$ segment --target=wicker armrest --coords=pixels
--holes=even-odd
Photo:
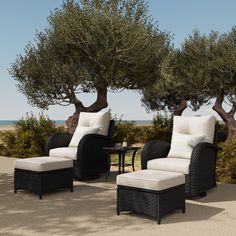
[[[104,166],[105,163],[107,166],[107,154],[103,147],[107,147],[111,146],[111,139],[108,137],[103,135],[97,134],[88,134],[83,137],[80,141],[79,145],[78,146],[77,159],[81,166],[100,166],[98,165]]]
[[[196,173],[204,173],[204,171],[209,171],[210,169],[214,170],[215,168],[217,155],[218,147],[214,144],[204,142],[197,144],[193,149],[191,157],[190,165],[190,169],[191,173],[195,172]]]
[[[170,143],[162,141],[154,140],[150,140],[152,141],[147,142],[144,147],[142,151],[141,158],[141,165],[142,169],[146,169],[147,167],[147,162],[150,160],[158,158],[162,158],[167,157],[168,154],[170,149]]]
[[[53,133],[55,134],[51,134],[46,143],[45,148],[45,155],[48,156],[49,154],[50,149],[56,148],[59,147],[67,147],[69,144],[71,140],[72,136],[72,134],[66,133]]]

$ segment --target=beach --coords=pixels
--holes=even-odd
[[[15,125],[0,125],[0,131],[10,131],[15,130]],[[64,125],[60,124],[56,124],[57,127],[62,126],[64,126],[66,129],[66,124]]]
[[[0,131],[6,131],[15,130],[15,126],[13,125],[0,125]]]

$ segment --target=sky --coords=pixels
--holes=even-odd
[[[59,8],[63,1],[61,0],[0,0],[0,120],[7,120],[5,119],[17,120],[31,112],[36,115],[42,111],[28,104],[26,97],[17,90],[16,81],[9,75],[8,70],[10,66],[15,60],[17,55],[24,53],[25,46],[30,42],[34,42],[36,31],[42,31],[48,26],[47,17],[55,8]],[[236,23],[236,13],[235,15],[236,4],[236,0],[148,0],[150,14],[156,22],[157,21],[160,30],[170,32],[173,36],[173,42],[176,48],[180,47],[185,38],[192,33],[194,29],[200,30],[200,32],[208,34],[212,29],[223,33],[229,31]],[[123,119],[132,120],[148,120],[152,119],[155,112],[148,113],[141,105],[140,98],[142,97],[137,92],[129,91],[114,93],[109,92],[108,97],[109,108],[114,117],[115,113],[118,117],[123,116]],[[71,105],[67,107],[57,105],[49,107],[49,110],[43,112],[52,119],[57,120],[64,120],[74,113],[74,106]],[[212,114],[216,116],[216,114],[209,106],[205,106],[196,112],[192,112],[188,109],[184,111],[184,115],[199,115]],[[96,94],[84,94],[80,97],[86,106],[90,104],[95,100]]]

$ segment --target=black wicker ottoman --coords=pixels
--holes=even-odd
[[[61,188],[69,188],[73,193],[73,161],[69,159],[65,158],[49,157],[36,157],[34,158],[20,159],[15,161],[14,182],[14,192],[17,193],[17,191],[22,189],[31,191],[39,195],[39,198],[42,199],[42,195],[47,192],[53,191],[53,190]]]
[[[117,176],[117,214],[119,215],[121,211],[131,211],[148,215],[156,218],[159,225],[162,217],[167,214],[174,210],[178,209],[182,209],[182,212],[185,213],[185,175],[173,172],[150,170],[141,170],[135,172],[123,174]]]

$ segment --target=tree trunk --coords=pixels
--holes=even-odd
[[[232,105],[231,110],[228,112],[225,111],[222,105],[224,100],[224,95],[222,92],[216,99],[215,103],[213,107],[213,110],[217,112],[218,114],[222,119],[226,125],[228,130],[228,139],[234,136],[236,137],[236,121],[234,117],[236,111],[234,105]]]
[[[81,101],[78,101],[74,102],[75,108],[75,113],[67,119],[66,123],[67,125],[68,131],[73,134],[77,126],[80,113],[81,112],[97,112],[108,106],[107,97],[107,88],[98,88],[97,91],[97,98],[95,102],[89,106],[87,107],[84,106]]]
[[[183,112],[187,107],[187,101],[183,99],[183,100],[180,101],[179,104],[174,106],[174,109],[173,116],[177,115],[175,116],[181,116]]]

